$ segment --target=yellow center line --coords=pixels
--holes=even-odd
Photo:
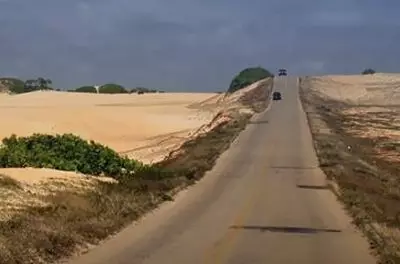
[[[238,238],[238,234],[241,229],[235,228],[229,228],[222,238],[218,242],[218,243],[211,248],[206,254],[204,264],[215,264],[224,263],[229,255],[230,252],[234,246]],[[255,205],[261,189],[261,185],[258,185],[254,191],[251,191],[251,193],[243,204],[235,218],[231,226],[243,226],[250,215]]]

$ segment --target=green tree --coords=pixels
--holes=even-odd
[[[52,84],[52,81],[50,79],[46,79],[42,77],[40,77],[36,79],[29,79],[25,81],[24,86],[24,92],[30,92],[40,90],[54,90],[48,85]]]
[[[111,84],[106,84],[100,87],[99,89],[99,93],[113,94],[124,93],[128,93],[126,89],[122,86],[117,84],[109,83]]]
[[[25,81],[24,86],[24,92],[29,92],[33,91],[37,89],[37,85],[36,80],[32,79],[29,79]]]
[[[45,90],[52,89],[48,87],[50,86],[49,85],[53,84],[51,83],[53,82],[49,79],[46,79],[42,77],[39,77],[36,81],[36,83],[39,89]]]
[[[75,92],[88,93],[97,93],[97,91],[95,87],[93,86],[83,86],[81,87],[80,87],[74,90]]]
[[[369,68],[365,69],[362,73],[362,75],[369,75],[374,74],[377,72],[375,70],[371,68]]]
[[[272,73],[265,69],[261,67],[254,67],[250,68],[247,68],[243,70],[233,78],[230,85],[228,89],[228,93],[232,93],[247,86],[252,84],[253,83],[266,78],[275,76]]]

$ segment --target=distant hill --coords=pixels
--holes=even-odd
[[[6,77],[2,77],[4,78],[0,78],[0,92],[5,93],[20,93],[24,92],[24,81],[21,80],[16,78]]]

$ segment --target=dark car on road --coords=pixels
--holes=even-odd
[[[273,100],[281,100],[282,98],[281,93],[279,92],[273,92]]]
[[[285,69],[279,69],[278,77],[279,76],[287,76],[287,70]]]

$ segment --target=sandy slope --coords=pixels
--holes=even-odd
[[[62,133],[74,133],[86,139],[91,139],[107,145],[116,150],[122,152],[145,145],[152,140],[173,135],[180,135],[185,138],[189,132],[197,129],[212,119],[214,113],[200,109],[190,109],[185,106],[211,98],[214,94],[199,93],[173,94],[175,93],[135,95],[106,95],[57,92],[36,92],[28,94],[14,95],[0,94],[0,139],[9,136],[13,133],[24,136],[34,133],[45,133],[49,134]],[[88,177],[72,172],[65,172],[47,169],[20,168],[0,169],[0,182],[5,177],[17,180],[22,188],[10,188],[0,184],[0,193],[8,198],[0,200],[0,219],[5,219],[30,205],[38,205],[42,203],[41,197],[60,188],[71,188],[82,191],[95,185],[100,178]],[[154,152],[152,147],[146,146],[130,156],[148,161],[155,157],[147,154]],[[161,158],[168,154],[168,148],[162,148],[155,158]]]
[[[161,160],[169,153],[174,150],[177,150],[185,141],[202,133],[205,133],[212,129],[226,118],[225,113],[231,109],[238,109],[241,111],[250,111],[239,102],[241,98],[248,93],[250,93],[266,80],[262,80],[251,85],[232,94],[215,94],[203,100],[187,105],[188,111],[197,111],[197,113],[201,113],[202,120],[209,119],[200,126],[195,129],[188,129],[178,130],[174,132],[166,133],[160,135],[147,138],[147,140],[141,142],[141,146],[121,152],[133,158],[137,158],[144,162],[156,162]]]
[[[91,139],[109,146],[122,154],[127,155],[131,158],[138,159],[146,163],[156,162],[164,158],[171,150],[175,149],[187,139],[212,128],[212,126],[206,126],[217,114],[232,108],[241,107],[239,100],[247,93],[252,91],[260,85],[260,81],[230,95],[211,93],[178,93],[115,95],[54,92],[36,92],[12,96],[5,94],[0,94],[0,119],[2,123],[0,130],[0,139],[7,137],[14,133],[20,136],[26,136],[35,133],[55,134],[68,133],[73,133],[85,139]]]
[[[352,120],[346,130],[353,135],[364,138],[369,138],[383,143],[382,137],[385,137],[388,142],[400,142],[400,74],[392,74],[378,73],[373,75],[363,75],[332,76],[312,77],[307,79],[310,81],[310,89],[321,97],[331,99],[338,102],[344,102],[350,104],[347,109],[342,111],[342,114]],[[394,161],[400,161],[400,156],[398,151],[393,151],[388,156],[388,150],[377,149],[378,154]]]
[[[125,152],[142,146],[149,139],[167,134],[179,132],[186,133],[210,121],[213,113],[199,109],[190,109],[185,106],[213,97],[214,94],[200,93],[176,93],[133,95],[107,95],[54,92],[35,92],[33,93],[11,96],[4,95],[0,96],[0,119],[2,123],[0,130],[0,139],[9,136],[13,133],[24,136],[34,133],[45,133],[49,134],[62,133],[74,133],[86,139],[91,139],[107,145],[120,152]]]
[[[43,198],[48,195],[60,191],[85,192],[97,186],[97,183],[101,181],[114,182],[113,179],[106,177],[87,177],[84,175],[79,173],[49,169],[23,168],[0,168],[0,182],[10,178],[16,181],[18,188],[13,188],[8,185],[0,184],[0,221],[7,219],[17,212],[21,211],[31,206],[40,206],[47,205]]]
[[[241,97],[259,86],[259,82],[228,96],[224,94],[190,93],[176,93],[133,95],[108,95],[53,92],[37,92],[13,96],[0,94],[0,119],[2,123],[0,130],[0,137],[4,138],[14,133],[18,135],[29,135],[33,133],[46,133],[50,134],[71,132],[87,139],[92,139],[107,145],[123,154],[147,163],[161,160],[173,150],[178,150],[180,145],[189,139],[210,130],[226,118],[225,113],[233,108],[240,110],[251,111],[239,102]],[[23,188],[18,189],[0,188],[0,192],[7,196],[7,200],[0,200],[0,219],[6,219],[18,211],[30,205],[38,205],[42,203],[40,197],[61,188],[70,188],[82,191],[95,185],[98,180],[104,181],[108,178],[88,177],[78,173],[58,171],[49,169],[19,168],[0,169],[0,179],[9,178],[16,180]]]
[[[311,77],[311,79],[313,90],[331,99],[357,105],[381,105],[385,106],[394,105],[400,105],[400,74],[392,74],[379,73],[372,75],[332,75],[317,77]]]

